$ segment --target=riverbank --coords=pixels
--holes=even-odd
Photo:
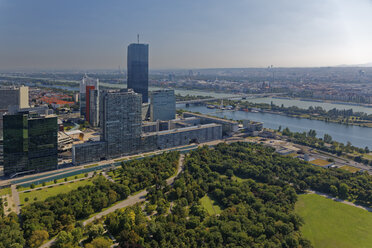
[[[307,114],[290,114],[278,111],[264,110],[261,112],[273,114],[286,116],[294,118],[303,118],[311,120],[315,120],[327,122],[340,124],[345,125],[353,125],[363,127],[372,128],[372,121],[366,121],[362,123],[354,121],[358,121],[358,119],[354,119],[350,121],[352,122],[347,122],[341,119],[330,119],[326,117],[320,116],[314,116]],[[353,117],[356,118],[358,117]]]
[[[238,120],[242,120],[246,119],[254,121],[263,122],[265,128],[278,130],[279,126],[283,128],[288,127],[291,131],[298,132],[307,132],[311,129],[315,130],[318,138],[323,138],[324,134],[328,134],[332,136],[333,140],[347,144],[347,142],[351,142],[355,147],[364,148],[367,146],[371,147],[372,133],[370,128],[353,125],[343,125],[336,123],[327,122],[302,118],[295,118],[282,115],[260,112],[252,112],[209,109],[205,106],[197,105],[191,105],[187,107],[185,104],[177,104],[177,109],[182,109],[193,112],[198,112],[228,119]]]
[[[283,103],[281,106],[277,105],[272,102],[268,103],[260,102],[255,102],[248,100],[244,101],[240,100],[224,100],[223,104],[229,106],[226,108],[231,109],[245,111],[261,112],[280,115],[284,115],[289,117],[298,118],[302,118],[346,125],[353,125],[363,127],[372,128],[372,113],[368,115],[367,113],[363,112],[355,112],[351,109],[347,109],[341,110],[335,109],[326,110],[319,106],[315,107],[311,106],[306,109],[295,106],[285,107]],[[219,102],[211,102],[209,106],[213,105],[212,106],[216,109],[221,109]]]

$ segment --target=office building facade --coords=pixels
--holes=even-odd
[[[127,80],[127,88],[133,89],[137,93],[142,94],[142,102],[147,103],[148,101],[148,74],[149,62],[148,64],[149,56],[149,48],[148,44],[133,43],[128,46],[127,61],[127,71],[128,75]]]
[[[36,113],[27,111],[14,114],[4,115],[4,171],[5,175],[12,175],[18,173],[33,173],[56,169],[58,164],[58,131],[57,116],[41,116]]]
[[[4,87],[0,87],[0,109],[8,110],[9,107],[28,108],[29,106],[29,91],[27,86],[14,87],[12,86],[2,86]]]
[[[150,94],[150,103],[151,101],[150,110],[150,120],[152,121],[163,120],[161,121],[167,120],[171,120],[175,119],[176,111],[176,103],[174,90],[170,90],[166,89],[167,90],[162,90],[152,91]]]
[[[103,93],[101,98],[103,110],[101,119],[102,135],[101,139],[107,143],[107,156],[112,157],[123,155],[130,154],[139,149],[139,141],[142,129],[142,115],[141,117],[142,100],[141,95],[130,89],[124,89],[126,90],[114,91],[107,91]]]

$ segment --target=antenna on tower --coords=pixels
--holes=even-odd
[[[137,41],[139,45],[139,34],[137,34]]]

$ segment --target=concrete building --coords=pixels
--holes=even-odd
[[[29,108],[29,91],[27,86],[13,87],[15,86],[2,86],[4,87],[0,87],[0,109],[4,110],[8,110],[9,107],[13,106],[18,106],[18,108]]]
[[[87,111],[87,116],[86,120],[90,123],[90,125],[94,127],[98,127],[99,125],[99,112],[100,114],[99,107],[99,90],[95,89],[91,89],[87,95],[87,98],[89,95],[89,106],[86,108],[89,113],[89,115]]]
[[[211,123],[211,124],[187,127],[173,130],[163,131],[157,133],[157,149],[164,149],[179,146],[187,145],[191,143],[201,143],[223,138],[222,137],[222,126],[218,124]]]
[[[42,116],[34,112],[26,111],[11,115],[9,114],[4,115],[4,171],[5,175],[9,175],[40,172],[49,170],[56,169],[58,164],[58,145],[57,136],[58,128],[56,116]]]
[[[174,90],[170,90],[167,89],[163,90],[152,91],[150,95],[150,120],[152,121],[163,120],[171,120],[175,118],[176,112],[176,103]]]
[[[86,163],[98,161],[106,159],[106,142],[102,142],[101,141],[97,142],[89,142],[81,144],[73,145],[72,148],[72,163],[76,165]]]
[[[148,103],[142,103],[142,121],[146,121],[150,119],[150,104]]]
[[[127,87],[133,89],[137,93],[142,94],[142,102],[148,102],[148,72],[149,64],[148,66],[149,54],[149,45],[145,44],[133,43],[128,46],[127,61],[127,71],[128,75],[127,80]]]
[[[119,91],[106,91],[103,95],[102,100],[103,114],[101,122],[102,132],[102,136],[101,140],[107,142],[107,155],[110,157],[115,157],[130,154],[139,149],[139,140],[142,130],[142,115],[141,117],[142,100],[141,95],[136,93],[130,89],[124,89]]]
[[[263,128],[263,124],[262,122],[258,122],[247,120],[243,120],[243,127],[247,133],[253,136],[258,136],[261,131],[262,133]]]
[[[191,117],[195,117],[200,119],[200,123],[203,124],[217,123],[222,125],[222,129],[223,135],[229,135],[238,131],[238,123],[235,121],[219,118],[202,114],[193,113],[189,112],[184,112],[183,115],[184,118]]]
[[[262,122],[258,122],[249,120],[243,120],[243,128],[244,128],[248,131],[262,131],[263,129],[263,124]]]
[[[91,78],[86,75],[85,75],[80,83],[79,91],[80,95],[79,99],[80,101],[80,114],[83,116],[87,117],[86,115],[87,111],[87,107],[89,109],[90,105],[89,106],[89,101],[90,97],[89,96],[90,92],[88,91],[92,90],[96,90],[99,91],[99,79],[97,79]],[[89,110],[88,111],[88,119],[89,117]],[[88,102],[88,106],[87,104]]]
[[[100,97],[100,109],[101,107],[100,120],[102,131],[100,141],[94,142],[89,142],[82,144],[74,145],[72,149],[73,161],[74,164],[80,164],[107,158],[113,158],[133,154],[141,151],[140,145],[142,129],[142,120],[141,116],[142,102],[141,95],[136,93],[131,89],[125,89],[121,90],[117,90],[103,91]]]

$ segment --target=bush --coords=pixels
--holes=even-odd
[[[27,196],[25,199],[25,202],[28,202],[29,200],[29,198]]]
[[[30,186],[31,189],[34,189],[35,188],[35,184],[32,183]]]
[[[46,186],[46,182],[44,182],[43,181],[42,186]]]

